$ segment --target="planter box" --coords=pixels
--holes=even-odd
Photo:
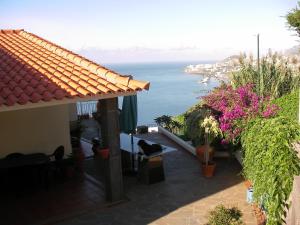
[[[180,138],[167,130],[164,128],[160,126],[158,126],[158,132],[163,134],[179,145],[186,150],[195,156],[197,156],[196,152],[196,148],[195,147],[191,145],[191,141],[185,141]],[[214,157],[221,158],[225,158],[230,157],[230,154],[227,152],[215,151],[214,156]]]

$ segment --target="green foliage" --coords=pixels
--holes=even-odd
[[[287,14],[286,18],[289,25],[291,29],[295,30],[298,34],[300,37],[300,12],[298,8],[297,7],[293,9]],[[298,2],[298,6],[300,6],[300,2]]]
[[[201,124],[204,120],[204,119],[208,114],[208,113],[207,109],[203,107],[201,103],[199,103],[194,106],[187,111],[184,115],[185,119],[185,124],[186,134],[192,141],[195,146],[204,144],[205,142],[204,133],[205,135],[205,130],[201,125]]]
[[[223,205],[218,205],[214,210],[210,212],[209,221],[208,225],[240,225],[244,224],[241,219],[242,215],[242,213],[237,207],[227,208]]]
[[[172,117],[172,119],[178,122],[183,125],[184,125],[185,121],[185,119],[184,114],[182,114]]]
[[[154,120],[158,125],[167,129],[170,130],[170,125],[172,120],[171,116],[167,115],[163,115],[161,116],[154,119]]]
[[[300,161],[295,150],[293,149],[292,144],[296,141],[300,140],[300,128],[298,124],[284,117],[276,117],[267,119],[259,118],[248,123],[247,127],[242,135],[242,144],[244,151],[244,158],[243,162],[244,166],[243,171],[245,176],[253,182],[254,186],[254,200],[259,204],[263,203],[267,211],[268,218],[267,225],[278,225],[283,223],[282,219],[287,209],[287,201],[292,188],[293,177],[300,174]]]
[[[273,99],[277,98],[296,90],[300,87],[300,78],[299,69],[297,65],[297,60],[293,63],[288,59],[283,58],[282,56],[276,53],[270,53],[261,59],[260,65],[260,73],[258,70],[255,62],[254,62],[252,57],[240,56],[240,68],[237,72],[232,72],[231,77],[231,82],[233,87],[235,88],[246,85],[250,83],[255,85],[257,95],[266,97],[269,96]]]
[[[160,126],[163,127],[173,133],[178,133],[180,129],[181,129],[183,125],[179,122],[175,120],[170,116],[166,115],[165,115],[158,117],[153,120]]]
[[[280,110],[278,111],[278,115],[286,117],[292,120],[296,120],[298,123],[299,104],[299,91],[295,91],[295,92],[285,95],[280,98],[273,100],[272,103],[280,107]]]

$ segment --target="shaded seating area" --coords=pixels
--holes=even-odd
[[[0,174],[2,182],[1,189],[13,191],[18,193],[23,192],[25,188],[32,189],[32,188],[36,189],[40,187],[46,187],[48,184],[47,177],[48,179],[48,172],[50,160],[49,156],[43,153],[24,154],[20,153],[11,153],[4,158],[0,160]]]
[[[43,153],[34,153],[26,154],[15,152],[17,153],[11,153],[6,156],[0,160],[0,177],[2,184],[0,188],[11,192],[11,194],[23,194],[27,191],[34,191],[40,189],[47,189],[53,185],[59,182],[64,182],[67,178],[65,175],[65,163],[63,158],[64,156],[64,146],[60,146],[50,155]]]

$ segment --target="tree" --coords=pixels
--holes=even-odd
[[[287,21],[291,29],[295,30],[297,33],[299,37],[300,35],[300,10],[297,8],[300,7],[300,1],[298,1],[298,7],[297,7],[293,9],[286,15]],[[299,101],[299,110],[300,108],[300,99]],[[300,115],[299,117],[299,124],[300,122]],[[300,88],[299,90],[299,95],[300,93]]]
[[[289,12],[286,17],[287,19],[287,21],[289,25],[289,27],[297,32],[298,36],[300,36],[300,10],[297,8],[300,7],[300,0],[298,3],[298,7],[296,7]]]

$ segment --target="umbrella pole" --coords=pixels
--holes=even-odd
[[[132,145],[134,145],[133,141],[133,137],[132,133],[130,134],[131,138],[131,149],[132,155],[131,153],[132,157],[132,171],[135,172],[135,168],[134,157],[134,146]]]

